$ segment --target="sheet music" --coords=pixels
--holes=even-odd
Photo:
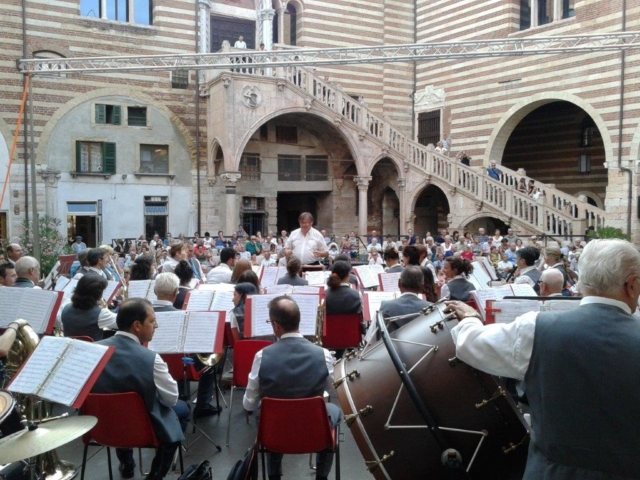
[[[195,278],[194,278],[190,281],[189,286],[191,289],[195,289],[196,287],[199,283],[199,279]]]
[[[195,288],[198,290],[204,290],[217,292],[220,291],[229,291],[234,292],[235,284],[225,283],[221,283],[219,284],[200,284]]]
[[[221,311],[228,312],[232,310],[235,306],[233,302],[234,291],[219,291],[215,293],[213,301],[210,309],[214,311]]]
[[[580,303],[580,300],[545,300],[541,310],[545,311],[565,311],[572,310],[579,307]]]
[[[373,272],[374,275],[386,273],[383,266],[378,264],[374,264],[376,265],[368,265],[369,269]]]
[[[310,286],[325,286],[327,278],[330,276],[331,272],[329,271],[309,271],[304,273],[304,277],[308,282]]]
[[[252,265],[252,269],[255,274],[260,278],[261,272],[263,268],[261,265]]]
[[[394,292],[400,290],[398,282],[401,274],[401,272],[394,273],[385,273],[379,274],[379,278],[380,284],[382,291],[387,292]]]
[[[189,293],[189,298],[187,306],[186,311],[209,311],[214,297],[215,292],[208,290],[191,290]]]
[[[63,352],[66,347],[72,340],[67,338],[44,336],[21,370],[14,379],[8,388],[9,391],[31,395],[36,395]]]
[[[139,280],[135,281],[129,281],[128,286],[128,298],[147,298],[147,294],[149,291],[153,291],[154,281],[150,280]]]
[[[292,292],[292,293],[297,294],[304,294],[321,295],[323,290],[324,290],[324,287],[318,286],[313,286],[310,285],[306,286],[294,286]]]
[[[43,398],[68,406],[72,405],[82,390],[85,384],[108,350],[106,346],[76,340],[72,340],[56,370],[39,394]]]
[[[18,290],[25,290],[27,289],[9,288],[0,288],[0,304],[3,308],[0,308],[0,327],[5,327],[18,318],[19,305],[19,301],[16,301],[16,295],[21,295],[14,292]]]
[[[368,321],[372,321],[375,317],[380,308],[383,301],[388,301],[397,298],[396,292],[364,292],[363,295],[368,305],[368,310],[371,317],[364,319]]]
[[[364,341],[365,345],[365,349],[375,338],[376,334],[378,330],[378,325],[377,321],[373,321],[369,323],[369,328],[367,329]]]
[[[251,331],[252,337],[273,335],[273,330],[271,325],[266,322],[269,318],[268,303],[274,298],[279,295],[252,295],[248,297],[251,301]],[[247,320],[245,317],[245,323]]]
[[[169,312],[156,312],[156,320],[159,327],[155,330],[153,338],[148,347],[151,350],[157,353],[181,353],[179,347],[181,340],[186,312],[182,311],[173,311]]]
[[[534,300],[501,300],[493,303],[493,308],[500,310],[500,312],[494,312],[495,319],[495,323],[511,323],[519,316],[529,312],[536,311],[536,312],[540,311],[540,305],[538,301]]]
[[[219,312],[190,312],[188,315],[188,324],[183,345],[181,350],[186,353],[210,353],[214,352],[214,347],[216,340],[217,329],[219,320]]]
[[[479,291],[487,288],[486,285],[484,287],[473,274],[472,274],[467,277],[467,280],[471,282],[474,286],[476,290],[474,291]]]
[[[263,288],[267,288],[276,284],[279,277],[280,267],[269,267],[263,269],[262,276],[260,283]]]
[[[290,296],[295,300],[299,307],[301,316],[299,329],[301,334],[307,336],[311,336],[315,335],[317,322],[318,308],[320,301],[319,295],[298,294],[294,294]]]
[[[117,281],[109,281],[108,284],[103,293],[103,300],[107,303],[114,293],[119,287],[121,282]]]
[[[280,285],[273,285],[269,287],[266,289],[266,293],[271,294],[281,294],[279,295],[289,294],[293,293],[293,286],[288,284],[284,284]]]
[[[62,291],[65,287],[70,281],[71,280],[67,277],[63,276],[56,278],[56,284],[54,290],[57,291]]]
[[[0,288],[0,304],[2,307],[0,310],[0,326],[7,326],[12,322],[19,318],[27,320],[32,328],[38,333],[44,333],[49,322],[53,308],[58,297],[58,293],[50,290],[32,289]]]
[[[365,288],[378,287],[379,285],[377,275],[369,265],[354,266],[353,268],[357,273],[362,283],[362,287]]]
[[[71,297],[76,287],[79,280],[82,276],[78,277],[75,277],[68,282],[63,289],[63,299],[66,300],[70,300]]]
[[[484,268],[484,270],[489,276],[492,281],[496,281],[499,280],[496,274],[495,269],[495,268],[491,263],[487,257],[480,257],[481,260]]]
[[[510,284],[514,296],[537,296],[535,290],[528,284],[525,283],[521,284]]]
[[[473,271],[471,275],[475,277],[481,285],[483,289],[487,287],[491,281],[491,277],[487,274],[483,267],[481,263],[477,261],[473,262],[472,261]]]

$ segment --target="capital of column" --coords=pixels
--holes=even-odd
[[[401,178],[401,177],[397,179],[399,191],[405,191],[406,189],[406,178]]]
[[[51,186],[57,187],[58,180],[60,180],[61,176],[61,171],[45,170],[40,170],[37,172],[46,183]]]
[[[229,173],[224,173],[220,175],[220,176],[223,181],[225,185],[227,194],[236,194],[236,184],[240,179],[242,175],[238,172],[231,172]]]
[[[367,190],[370,182],[373,178],[370,176],[362,176],[358,177],[354,177],[354,180],[360,190]]]
[[[273,20],[274,16],[275,16],[276,10],[272,9],[264,9],[260,11],[259,10],[258,15],[261,20]]]
[[[210,10],[211,9],[211,5],[209,0],[198,0],[198,5],[199,9],[206,9]]]

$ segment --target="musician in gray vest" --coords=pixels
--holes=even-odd
[[[399,298],[381,303],[380,311],[385,318],[409,315],[414,315],[391,322],[388,326],[389,331],[394,331],[408,323],[419,316],[422,309],[431,305],[431,303],[424,300],[421,296],[424,290],[424,275],[420,266],[410,265],[404,268],[398,281],[398,285],[402,295]]]
[[[187,405],[178,399],[178,390],[176,382],[169,374],[167,365],[159,355],[142,346],[142,343],[151,341],[157,325],[153,309],[148,299],[134,298],[126,301],[121,305],[117,317],[118,331],[115,336],[98,343],[116,347],[114,353],[93,388],[92,393],[121,393],[134,391],[140,394],[147,408],[155,433],[162,444],[155,454],[147,480],[160,480],[166,475],[171,465],[175,450],[184,439],[183,433],[187,423],[189,411]],[[135,466],[132,449],[117,449],[116,453],[120,462],[120,472],[123,478],[133,478]]]
[[[84,275],[78,282],[69,303],[62,309],[61,320],[65,336],[90,336],[95,342],[103,339],[103,329],[116,329],[116,314],[99,304],[103,297],[103,293],[108,284],[107,280],[97,275]]]
[[[528,246],[521,249],[516,252],[516,266],[518,270],[517,275],[514,281],[514,284],[528,284],[535,290],[536,294],[540,294],[540,288],[538,282],[540,279],[541,272],[536,268],[535,263],[541,254],[537,248],[530,246]]]
[[[476,289],[474,285],[466,277],[473,272],[473,266],[469,260],[461,257],[451,256],[445,259],[443,270],[447,283],[441,288],[441,298],[448,297],[452,300],[459,300],[463,302],[468,302],[471,298],[470,292]]]
[[[244,409],[251,412],[258,408],[262,397],[286,399],[304,398],[323,396],[324,391],[330,389],[333,375],[333,359],[329,351],[313,344],[307,340],[299,333],[300,311],[295,301],[288,296],[279,296],[269,302],[269,317],[274,333],[279,338],[278,342],[265,348],[256,354],[249,377],[248,384],[243,400]],[[326,451],[318,452],[316,459],[316,480],[327,480],[333,461],[333,453]],[[281,464],[282,454],[269,453],[268,458],[268,474],[270,480],[280,479],[282,475]],[[342,413],[336,405],[328,403],[326,407],[333,427],[342,421]]]
[[[637,431],[640,420],[640,363],[637,358],[640,347],[640,319],[632,315],[636,310],[640,293],[640,254],[634,245],[625,240],[594,240],[588,243],[580,259],[580,291],[584,297],[576,309],[563,312],[530,312],[519,317],[512,323],[483,326],[478,314],[471,308],[459,302],[451,302],[446,309],[454,312],[461,321],[451,331],[456,347],[456,357],[474,367],[489,373],[524,380],[531,411],[533,431],[524,480],[552,479],[557,480],[620,480],[640,477],[640,436]]]

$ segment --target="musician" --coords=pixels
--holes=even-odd
[[[351,272],[352,267],[351,266],[351,260],[349,256],[345,254],[340,254],[335,257],[334,262],[334,263],[340,261],[346,262],[349,266]],[[356,289],[360,289],[359,281],[358,280],[357,276],[352,273],[350,273],[349,279],[349,283],[356,286],[355,287]]]
[[[287,269],[287,273],[277,280],[277,284],[280,285],[284,284],[288,285],[297,286],[304,286],[308,285],[308,280],[301,278],[300,274],[302,269],[302,265],[299,259],[293,256],[288,262],[286,267]]]
[[[293,255],[299,259],[303,265],[320,265],[320,259],[328,257],[328,251],[327,246],[321,233],[312,227],[314,220],[313,214],[305,212],[298,217],[300,228],[292,231],[284,247],[293,249]]]
[[[565,265],[565,257],[561,252],[560,248],[556,247],[545,247],[544,252],[544,262],[548,268],[556,269],[562,273],[564,280],[563,295],[567,296],[571,296],[570,291],[566,287],[569,280],[569,275],[567,271],[567,265]]]
[[[541,273],[535,266],[535,262],[539,259],[540,254],[537,248],[530,246],[526,247],[522,248],[516,252],[516,258],[517,276],[514,281],[514,284],[529,284],[536,292],[536,294],[540,294],[540,288],[538,283]]]
[[[157,298],[157,300],[153,302],[153,308],[156,313],[173,311],[177,310],[173,305],[178,294],[180,281],[177,275],[170,272],[168,273],[164,272],[157,275],[154,284],[154,292]]]
[[[36,285],[40,278],[40,264],[34,257],[28,256],[23,256],[17,260],[15,264],[15,269],[17,278],[13,286],[15,288],[41,288]]]
[[[207,283],[213,284],[224,283],[228,283],[231,281],[232,269],[234,267],[236,258],[236,251],[232,248],[228,247],[222,249],[220,253],[220,264],[211,270],[207,275]]]
[[[347,262],[341,261],[336,261],[332,267],[331,274],[327,280],[327,284],[328,288],[325,292],[325,297],[326,315],[346,314],[359,313],[362,309],[362,300],[358,291],[351,288],[349,281],[350,275],[350,266]]]
[[[179,261],[188,259],[187,249],[185,244],[179,242],[171,245],[169,253],[170,257],[166,260],[162,266],[162,273],[172,273]]]
[[[187,293],[192,290],[190,283],[194,276],[194,272],[190,264],[185,260],[181,260],[175,268],[174,273],[179,279],[179,291],[172,305],[178,310],[182,309]]]
[[[87,259],[89,266],[88,271],[84,275],[88,275],[99,276],[103,278],[107,279],[107,275],[104,271],[109,262],[109,256],[106,250],[102,248],[98,247],[96,248],[92,248],[88,250]]]
[[[299,333],[300,311],[295,301],[289,297],[279,296],[269,302],[269,321],[279,341],[263,349],[255,355],[243,401],[244,408],[249,412],[258,409],[262,397],[291,399],[322,396],[325,390],[329,388],[333,375],[333,359],[329,351],[313,344],[307,340]],[[316,459],[316,480],[327,480],[333,461],[333,454],[328,451],[318,452]],[[282,454],[268,453],[268,474],[270,480],[280,479],[282,475],[281,465]],[[342,421],[342,413],[336,405],[328,403],[327,409],[332,427]]]
[[[103,269],[103,273],[105,274],[108,281],[120,281],[120,276],[118,271],[117,271],[115,262],[113,261],[113,257],[115,253],[113,248],[109,245],[104,244],[99,247],[107,252],[107,263]]]
[[[5,329],[4,333],[0,337],[0,358],[3,358],[7,356],[16,338],[18,329],[25,325],[29,325],[27,321],[23,319],[18,319],[18,320],[11,322]],[[0,384],[2,379],[0,377]]]
[[[234,289],[233,301],[234,307],[230,314],[230,325],[231,333],[235,341],[238,341],[244,338],[245,305],[247,296],[257,294],[260,292],[253,283],[245,282],[237,284]]]
[[[293,251],[289,248],[283,248],[282,251],[282,255],[283,255],[278,261],[278,266],[287,266],[288,262],[292,257]]]
[[[104,291],[108,284],[107,280],[96,275],[85,275],[79,280],[71,298],[71,302],[62,307],[61,320],[65,336],[90,336],[95,342],[103,339],[103,329],[117,329],[116,314],[99,304],[102,300]]]
[[[191,267],[193,271],[194,277],[200,281],[204,281],[205,277],[200,261],[196,258],[195,247],[192,243],[188,243],[186,247],[187,251],[187,256],[186,260]]]
[[[540,275],[540,279],[538,282],[540,290],[540,296],[563,296],[562,292],[564,287],[564,278],[561,271],[557,269],[547,269]]]
[[[79,278],[88,272],[89,266],[87,259],[88,254],[90,250],[84,250],[77,255],[77,265],[75,261],[70,270],[70,278]]]
[[[441,288],[441,297],[448,297],[452,300],[459,300],[463,302],[467,302],[471,299],[470,292],[475,290],[475,286],[465,277],[474,271],[470,261],[464,258],[451,256],[446,258],[443,270],[447,283]]]
[[[15,265],[9,261],[4,263],[0,264],[0,286],[9,287],[13,286],[17,279],[17,275],[15,271]]]
[[[637,456],[640,391],[637,380],[640,376],[640,364],[636,361],[640,346],[640,320],[631,314],[636,310],[640,293],[640,254],[635,246],[627,241],[616,240],[592,240],[586,247],[580,259],[581,278],[579,288],[584,297],[577,309],[560,312],[531,312],[518,317],[513,323],[484,326],[474,310],[458,302],[451,302],[445,310],[454,312],[461,322],[451,330],[458,358],[474,367],[492,374],[524,380],[535,434],[530,444],[525,480],[547,478],[560,479],[612,479],[640,478],[640,463]]]
[[[130,280],[150,280],[154,278],[156,271],[155,267],[155,263],[152,258],[146,257],[137,257],[133,263],[130,269]]]
[[[7,261],[8,261],[15,265],[18,260],[24,255],[23,251],[20,245],[16,243],[12,243],[7,246],[6,252],[7,250]]]
[[[92,393],[120,393],[133,391],[139,393],[143,399],[148,411],[156,434],[161,444],[155,455],[147,480],[159,480],[165,477],[171,465],[175,450],[184,439],[183,433],[188,421],[189,410],[186,404],[178,399],[178,390],[176,382],[169,374],[167,365],[159,355],[140,345],[151,340],[157,325],[154,312],[150,302],[146,299],[134,298],[126,301],[121,305],[117,317],[118,331],[115,336],[98,343],[108,346],[116,346],[115,351],[93,388]],[[115,449],[120,463],[120,471],[123,478],[130,478],[134,477],[135,463],[132,449]]]
[[[398,250],[394,247],[389,247],[383,252],[384,260],[387,266],[385,269],[385,273],[395,273],[402,272],[403,267],[400,263]]]
[[[407,266],[403,270],[399,279],[398,284],[401,294],[400,298],[388,301],[383,301],[379,310],[385,318],[414,314],[414,316],[398,320],[389,324],[388,329],[393,331],[405,325],[420,315],[420,311],[433,304],[422,299],[421,295],[424,290],[424,275],[420,266]]]

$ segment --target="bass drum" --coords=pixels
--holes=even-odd
[[[13,397],[7,391],[0,391],[0,439],[25,428],[21,421],[20,407]]]
[[[424,405],[436,427],[433,432],[427,428],[424,416],[411,398],[384,342],[372,343],[356,355],[345,357],[336,366],[334,378],[338,396],[348,424],[370,472],[377,479],[409,480],[413,479],[444,480],[454,478],[479,479],[521,479],[524,471],[529,440],[529,430],[521,412],[513,402],[501,380],[472,368],[457,359],[450,329],[458,323],[456,319],[443,313],[444,305],[434,305],[431,313],[419,317],[388,336],[401,362],[399,370],[405,370],[413,383],[420,402]],[[447,459],[461,459],[461,468],[453,472],[444,466],[443,453],[449,449],[457,450],[459,457],[452,450]]]

